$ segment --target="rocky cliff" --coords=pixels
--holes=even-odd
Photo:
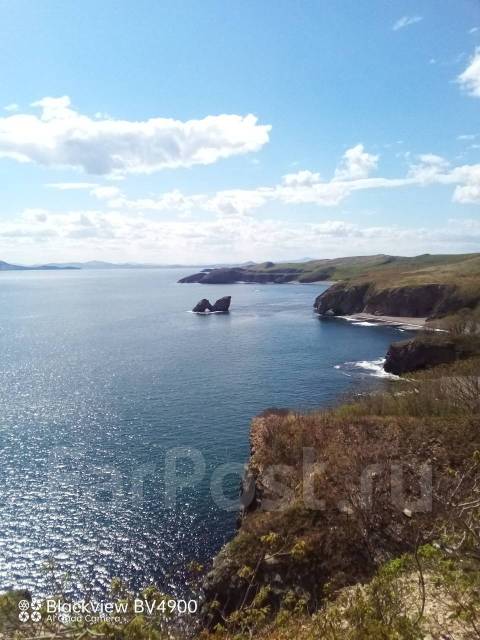
[[[346,283],[339,283],[332,286],[323,293],[317,297],[314,303],[314,308],[320,315],[348,315],[360,312],[364,310],[370,287],[369,283],[357,285],[350,285]]]
[[[385,371],[396,375],[400,375],[417,370],[429,368],[442,364],[446,364],[480,354],[480,339],[474,336],[454,336],[422,335],[413,339],[392,343],[387,353],[384,367]]]
[[[473,306],[480,301],[480,297],[473,295],[471,299],[466,300],[464,296],[460,296],[455,286],[443,284],[423,284],[380,288],[371,283],[352,284],[347,282],[335,284],[317,297],[314,303],[314,309],[321,315],[347,315],[363,312],[371,314],[410,317],[436,317],[457,311],[465,306]]]
[[[216,557],[203,585],[205,594],[204,621],[209,628],[234,612],[252,605],[261,589],[271,613],[279,609],[286,598],[302,599],[316,606],[322,600],[326,583],[339,587],[368,579],[380,563],[413,547],[419,526],[432,519],[433,513],[412,513],[412,502],[418,494],[418,477],[415,472],[429,454],[430,438],[428,423],[412,433],[412,422],[407,418],[403,426],[393,419],[370,416],[352,417],[347,421],[333,413],[311,414],[271,411],[253,420],[250,439],[252,452],[244,485],[242,517],[237,535]],[[390,460],[408,460],[412,473],[404,478],[400,493],[393,493],[392,487],[401,480]],[[450,464],[448,447],[437,456],[439,467]]]

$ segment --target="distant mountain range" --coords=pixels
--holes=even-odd
[[[75,269],[76,267],[71,266],[67,265],[63,266],[55,265],[46,265],[28,266],[12,264],[8,263],[4,261],[0,261],[0,271],[20,271],[43,270],[54,270]]]
[[[27,266],[23,265],[11,264],[4,261],[0,261],[0,271],[9,271],[54,270],[70,270],[93,269],[118,269],[141,268],[157,268],[161,265],[156,265],[129,263],[116,264],[103,261],[72,262],[70,263],[52,263]]]
[[[43,265],[48,268],[71,269],[120,269],[143,268],[157,268],[161,265],[134,263],[112,263],[104,261],[88,261],[84,262],[53,263]],[[175,264],[170,266],[176,266]]]
[[[209,266],[215,268],[227,265],[187,265],[175,264],[165,265],[145,263],[112,263],[104,261],[71,262],[63,263],[50,263],[26,266],[8,263],[4,261],[0,261],[0,271],[21,271],[44,270],[84,270],[97,269],[138,269],[171,268],[201,268]]]

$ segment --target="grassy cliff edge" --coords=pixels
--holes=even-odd
[[[295,628],[300,638],[423,638],[435,628],[439,634],[455,631],[454,638],[478,638],[480,571],[480,382],[480,358],[473,358],[416,374],[385,389],[334,409],[306,414],[272,410],[254,419],[251,430],[252,451],[247,478],[254,484],[237,536],[220,552],[205,582],[207,623],[218,635],[228,638],[286,638]],[[443,608],[441,623],[432,613]],[[423,589],[417,585],[422,574]]]

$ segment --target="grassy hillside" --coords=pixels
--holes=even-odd
[[[361,282],[369,281],[384,285],[393,285],[397,286],[429,283],[450,284],[459,284],[466,287],[480,286],[480,253],[455,255],[434,255],[428,254],[412,257],[403,257],[382,255],[351,257],[328,260],[314,260],[303,263],[276,263],[268,262],[249,266],[248,270],[261,273],[269,273],[284,272],[291,269],[298,271],[298,280],[302,282],[312,282],[325,279]]]

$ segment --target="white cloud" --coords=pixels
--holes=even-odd
[[[330,207],[339,205],[351,192],[351,188],[348,183],[334,182],[321,182],[308,185],[294,185],[290,186],[282,185],[277,186],[273,193],[273,197],[286,204],[316,204],[320,206]]]
[[[272,190],[268,188],[259,188],[255,190],[246,190],[238,189],[221,191],[211,198],[207,199],[204,205],[205,209],[216,213],[222,216],[243,216],[264,205],[271,198]]]
[[[461,87],[464,90],[470,95],[476,97],[480,97],[480,47],[477,47],[472,57],[471,58],[467,67],[457,78],[457,82]]]
[[[453,201],[463,204],[480,204],[480,164],[475,165],[466,165],[455,168],[452,172],[452,179],[458,183],[454,191],[453,197]]]
[[[284,176],[282,180],[284,184],[288,187],[293,187],[312,186],[321,182],[321,178],[319,173],[314,173],[308,170],[303,170],[292,174],[288,174]]]
[[[97,183],[81,182],[63,182],[59,183],[50,183],[46,185],[49,188],[62,191],[79,190],[91,190],[97,187]]]
[[[457,140],[464,141],[469,141],[473,140],[478,136],[475,134],[461,134],[457,136]]]
[[[423,20],[423,17],[419,16],[403,16],[397,20],[392,27],[393,30],[396,31],[419,22]]]
[[[409,172],[408,177],[409,177],[419,184],[427,184],[438,181],[438,177],[444,174],[450,164],[443,157],[430,153],[428,154],[423,154],[419,156],[420,163],[411,166]]]
[[[144,121],[115,120],[110,118],[91,118],[74,110],[68,95],[58,98],[46,97],[31,105],[40,110],[40,115],[18,114],[0,118],[0,156],[47,166],[63,166],[83,169],[86,173],[102,175],[122,175],[130,173],[151,173],[167,168],[189,167],[198,164],[207,165],[232,156],[260,150],[269,140],[270,125],[259,125],[255,116],[251,114],[244,116],[232,114],[212,115],[202,119],[185,121],[157,117]]]
[[[168,212],[177,211],[184,212],[192,210],[195,207],[202,209],[208,200],[208,196],[203,194],[195,195],[185,195],[180,190],[176,189],[155,197],[134,199],[129,199],[121,192],[107,202],[109,208],[124,209],[128,209],[138,211],[151,211]],[[99,198],[98,192],[94,190],[91,194]]]
[[[114,186],[97,186],[91,190],[91,194],[97,198],[101,200],[110,200],[121,196],[121,192],[119,188]]]
[[[468,33],[470,34],[474,34],[474,33],[478,32],[479,28],[477,27],[471,27],[473,28],[469,29]]]
[[[98,202],[98,209],[55,213],[41,209],[29,209],[18,219],[0,222],[0,250],[8,257],[16,246],[26,256],[23,261],[69,260],[94,258],[147,260],[165,262],[205,262],[212,259],[229,262],[246,259],[285,258],[308,254],[331,256],[358,253],[386,252],[411,254],[432,251],[471,251],[480,240],[480,225],[453,222],[446,228],[426,229],[360,225],[343,219],[322,220],[315,223],[266,219],[266,215],[255,217],[249,214],[266,205],[312,204],[321,207],[336,207],[356,191],[435,185],[452,185],[454,203],[480,204],[480,164],[453,166],[443,157],[432,153],[421,154],[404,177],[368,177],[368,173],[376,167],[377,157],[367,153],[361,145],[357,145],[353,154],[346,153],[340,166],[329,181],[322,179],[319,173],[306,170],[288,174],[277,184],[249,189],[230,189],[209,193],[184,194],[178,189],[147,198],[131,199],[116,186],[91,183],[54,183],[53,188],[68,189],[86,188]],[[214,215],[194,216],[198,211]],[[350,179],[339,179],[341,171]],[[155,216],[157,212],[176,215]]]
[[[336,207],[356,191],[397,188],[438,184],[456,185],[452,200],[459,203],[476,202],[476,185],[480,185],[480,165],[466,165],[452,168],[447,160],[441,156],[431,153],[419,155],[416,163],[411,164],[407,176],[398,178],[368,177],[368,173],[377,166],[378,157],[364,151],[363,145],[357,145],[346,152],[332,179],[324,182],[319,173],[303,170],[283,176],[279,184],[271,186],[262,186],[252,189],[231,189],[212,193],[183,194],[179,189],[148,198],[130,199],[116,187],[98,187],[90,191],[92,195],[106,202],[110,209],[124,210],[129,209],[137,212],[152,211],[188,214],[201,211],[215,213],[219,217],[234,216],[244,216],[269,203],[294,204],[312,204],[323,207]]]
[[[480,204],[480,184],[468,184],[463,186],[457,186],[454,191],[453,198],[454,201],[459,203],[466,204],[472,203],[476,204]]]
[[[24,211],[23,215],[23,219],[28,223],[33,223],[31,224],[39,223],[43,223],[47,221],[49,214],[48,210],[44,209],[36,208],[29,208]]]
[[[15,112],[19,110],[19,105],[16,103],[11,103],[5,106],[4,105],[4,110],[8,112]]]
[[[279,220],[247,218],[231,216],[207,221],[161,221],[115,211],[90,210],[55,213],[43,210],[28,210],[16,220],[10,222],[0,221],[0,250],[16,248],[17,256],[23,253],[25,262],[98,258],[123,260],[130,259],[160,262],[208,262],[214,254],[215,259],[229,262],[247,259],[285,258],[308,254],[329,257],[351,254],[381,252],[410,254],[434,251],[471,251],[480,242],[480,224],[474,220],[453,220],[442,228],[416,228],[393,226],[372,226],[357,224],[341,219],[331,219],[316,223],[302,223]]]
[[[141,211],[175,212],[190,212],[194,210],[212,212],[222,216],[232,216],[245,215],[266,203],[271,198],[274,191],[272,188],[259,188],[250,190],[235,189],[220,191],[212,195],[206,194],[199,194],[187,195],[178,190],[167,192],[152,198],[142,198],[131,200],[119,191],[111,196],[108,192],[108,188],[95,189],[91,193],[98,198],[108,200],[107,204],[111,208]]]
[[[342,162],[335,172],[335,180],[356,180],[366,178],[376,169],[379,156],[365,152],[363,144],[359,144],[349,149],[343,154]]]

